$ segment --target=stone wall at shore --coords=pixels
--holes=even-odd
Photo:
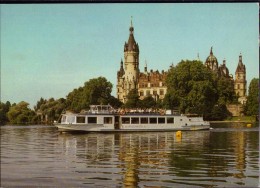
[[[242,104],[231,104],[227,105],[227,107],[228,111],[233,115],[231,116],[243,116],[244,115],[243,112],[243,108]]]

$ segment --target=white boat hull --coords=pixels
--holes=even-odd
[[[211,126],[207,125],[203,125],[185,126],[169,128],[145,128],[129,128],[123,129],[125,128],[119,129],[112,129],[106,128],[102,125],[81,125],[69,124],[71,125],[65,124],[57,124],[59,125],[55,125],[58,129],[59,131],[64,132],[107,132],[149,132],[176,131],[185,131],[204,130],[209,130]]]

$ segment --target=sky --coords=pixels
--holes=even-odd
[[[238,62],[240,52],[247,70],[246,76],[248,85],[252,79],[259,77],[259,3],[161,3],[153,4],[149,3],[111,4],[106,4],[1,4],[1,102],[19,103],[21,101],[27,101],[32,108],[41,97],[48,99],[52,97],[56,99],[65,98],[72,90],[81,86],[90,79],[103,76],[114,85],[112,95],[116,96],[116,76],[120,66],[120,62],[124,57],[124,43],[128,40],[130,23],[132,18],[135,39],[139,46],[139,67],[142,72],[146,61],[149,69],[168,71],[170,64],[176,65],[182,60],[190,60],[199,59],[204,63],[210,52],[211,45],[220,65],[225,58],[230,74],[234,75]]]

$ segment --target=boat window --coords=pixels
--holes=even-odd
[[[67,122],[70,123],[74,123],[75,121],[75,116],[68,116],[67,118]]]
[[[164,124],[165,122],[165,118],[159,117],[158,120],[159,125],[160,124]]]
[[[139,124],[139,118],[135,117],[132,117],[131,120],[131,124]]]
[[[130,118],[128,117],[122,117],[122,124],[130,124]]]
[[[76,122],[79,123],[85,123],[85,117],[79,116],[76,117]]]
[[[148,118],[144,117],[142,117],[141,120],[141,124],[148,124]]]
[[[156,118],[153,117],[148,118],[150,119],[150,124],[157,124],[157,118],[155,117]]]
[[[92,123],[96,124],[97,122],[97,117],[88,117],[88,123]]]
[[[61,122],[66,122],[66,116],[62,116]]]
[[[172,117],[167,117],[167,122],[168,124],[173,123],[174,123],[174,118]]]
[[[104,124],[112,124],[112,117],[104,117]]]

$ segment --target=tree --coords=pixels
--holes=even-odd
[[[34,106],[34,110],[36,111],[39,110],[41,105],[46,103],[47,101],[41,97],[39,101],[38,100],[36,106]]]
[[[89,107],[89,105],[106,104],[107,104],[112,101],[115,102],[115,101],[111,95],[112,88],[112,84],[103,77],[97,77],[99,78],[90,79],[89,81],[85,82],[84,86],[74,90],[68,94],[66,102],[68,110],[74,110],[72,111],[78,112]]]
[[[115,108],[120,108],[123,104],[121,101],[113,96],[112,95],[109,99],[109,104]]]
[[[126,97],[127,97],[127,101],[124,105],[125,108],[136,108],[140,106],[140,101],[137,89],[132,89],[128,94]]]
[[[211,111],[211,112],[206,114],[205,117],[205,119],[212,120],[210,121],[221,120],[226,119],[228,117],[232,115],[227,109],[226,105],[225,104],[221,104],[219,105],[215,105]]]
[[[167,93],[164,100],[165,107],[169,107],[172,109],[177,106],[181,113],[190,113],[205,114],[212,109],[215,104],[217,100],[217,91],[215,88],[214,76],[212,72],[205,67],[201,62],[196,60],[192,61],[187,60],[185,61],[182,60],[176,67],[172,67],[169,71],[166,80],[167,89]]]
[[[10,106],[11,108],[11,105],[9,101],[5,102],[7,103],[0,102],[0,125],[3,125],[7,123],[8,122],[7,111],[8,113]]]
[[[259,111],[259,80],[258,78],[253,78],[250,83],[249,88],[249,89],[245,111],[247,115],[258,115]]]
[[[142,100],[139,101],[139,107],[145,109],[151,108],[155,108],[157,103],[156,102],[154,98],[150,95],[147,96]]]
[[[224,77],[221,77],[217,79],[217,83],[218,99],[218,104],[224,104],[237,103],[237,97],[234,90],[234,85],[233,81],[229,79]]]
[[[10,122],[10,123],[15,124],[26,124],[35,123],[33,122],[35,115],[36,115],[34,111],[28,108],[29,103],[22,101],[16,105],[12,105],[10,108],[9,112],[7,114],[8,118]]]
[[[47,118],[47,120],[45,123],[49,123],[49,124],[53,123],[54,120],[58,120],[62,112],[65,110],[66,106],[66,100],[63,98],[59,98],[61,99],[56,100],[53,98],[48,99],[50,100],[46,100],[41,98],[39,102],[38,100],[35,110],[40,113],[39,118],[38,116],[38,121],[44,117],[48,117]],[[43,123],[44,122],[37,122],[39,123]],[[41,104],[40,106],[37,104]],[[45,121],[46,119],[42,119]]]

